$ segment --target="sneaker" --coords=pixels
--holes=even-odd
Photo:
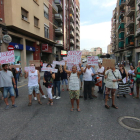
[[[44,95],[42,95],[42,98],[46,99],[47,97]]]
[[[62,97],[59,96],[55,99],[60,99]]]
[[[37,97],[34,97],[34,100],[37,100]]]
[[[17,107],[14,103],[14,105],[12,105],[12,108],[16,108]]]
[[[8,110],[9,109],[9,105],[6,105],[5,109]]]
[[[53,99],[57,98],[55,97],[57,96],[53,96]]]

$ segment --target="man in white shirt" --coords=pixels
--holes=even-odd
[[[109,109],[110,108],[107,104],[108,98],[109,93],[110,95],[110,91],[111,91],[112,97],[112,107],[116,109],[118,109],[118,107],[116,107],[114,101],[115,103],[115,94],[116,90],[118,87],[118,81],[121,81],[122,79],[120,72],[118,69],[115,69],[115,63],[114,65],[111,69],[107,70],[105,74],[106,84],[106,89],[105,96],[106,94],[105,99],[105,108]]]
[[[91,86],[92,82],[92,76],[94,75],[92,71],[91,66],[87,64],[85,69],[84,72],[84,77],[83,75],[84,79],[84,99],[87,100],[87,95],[88,93],[88,97],[91,99],[93,99],[91,94],[91,90],[92,86],[91,88],[92,84]]]
[[[102,65],[101,63],[98,63],[99,68],[97,69],[97,73],[99,77],[102,77],[102,87],[99,87],[99,89],[98,93],[103,93],[104,87],[104,75],[105,69]]]

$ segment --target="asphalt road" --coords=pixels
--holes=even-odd
[[[80,104],[81,112],[77,112],[75,108],[74,112],[70,112],[71,107],[70,102],[68,91],[61,92],[61,100],[54,100],[54,106],[47,106],[47,99],[41,99],[43,105],[39,105],[34,99],[31,107],[28,107],[28,92],[27,85],[24,83],[25,86],[20,86],[19,91],[19,98],[16,99],[16,104],[18,107],[14,109],[12,107],[8,110],[4,110],[5,106],[4,102],[0,100],[0,140],[60,140],[75,140],[73,139],[80,140],[140,140],[140,133],[133,132],[126,129],[121,126],[118,122],[118,118],[125,116],[130,116],[140,118],[140,99],[133,99],[131,96],[127,95],[127,98],[120,97],[118,100],[116,97],[116,105],[120,108],[117,110],[112,108],[108,110],[104,107],[103,95],[97,93],[97,86],[95,89],[95,94],[99,97],[96,99],[84,101],[83,99],[80,99]],[[140,129],[139,123],[133,124]],[[42,86],[44,93],[46,93],[46,89]],[[9,98],[9,103],[11,106],[11,102]],[[111,105],[111,99],[108,104]],[[74,107],[76,108],[76,103]]]

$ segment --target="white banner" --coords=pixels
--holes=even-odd
[[[30,67],[26,67],[23,69],[27,72],[31,71],[32,72],[36,71],[35,70],[35,67],[33,66],[28,66]]]
[[[90,65],[98,65],[98,56],[87,56],[87,64]]]
[[[51,68],[49,67],[45,67],[44,69],[44,67],[40,70],[43,71],[51,71],[55,73],[59,72],[58,71],[58,69]]]

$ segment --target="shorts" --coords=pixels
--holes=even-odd
[[[105,94],[108,95],[110,94],[110,90],[111,91],[111,95],[115,95],[116,89],[107,88],[106,86],[106,89]]]
[[[36,94],[39,94],[39,85],[35,86],[28,86],[28,93],[30,96],[33,92],[34,90]]]
[[[14,93],[14,88],[12,87],[4,87],[3,90],[3,97],[6,98],[7,98],[8,94],[9,91],[11,97],[14,96],[15,96]]]
[[[63,79],[62,82],[62,84],[63,86],[65,81],[65,85],[68,85],[68,80],[67,79]]]
[[[80,93],[80,91],[78,90],[73,91],[75,90],[69,90],[70,99],[79,99]]]

